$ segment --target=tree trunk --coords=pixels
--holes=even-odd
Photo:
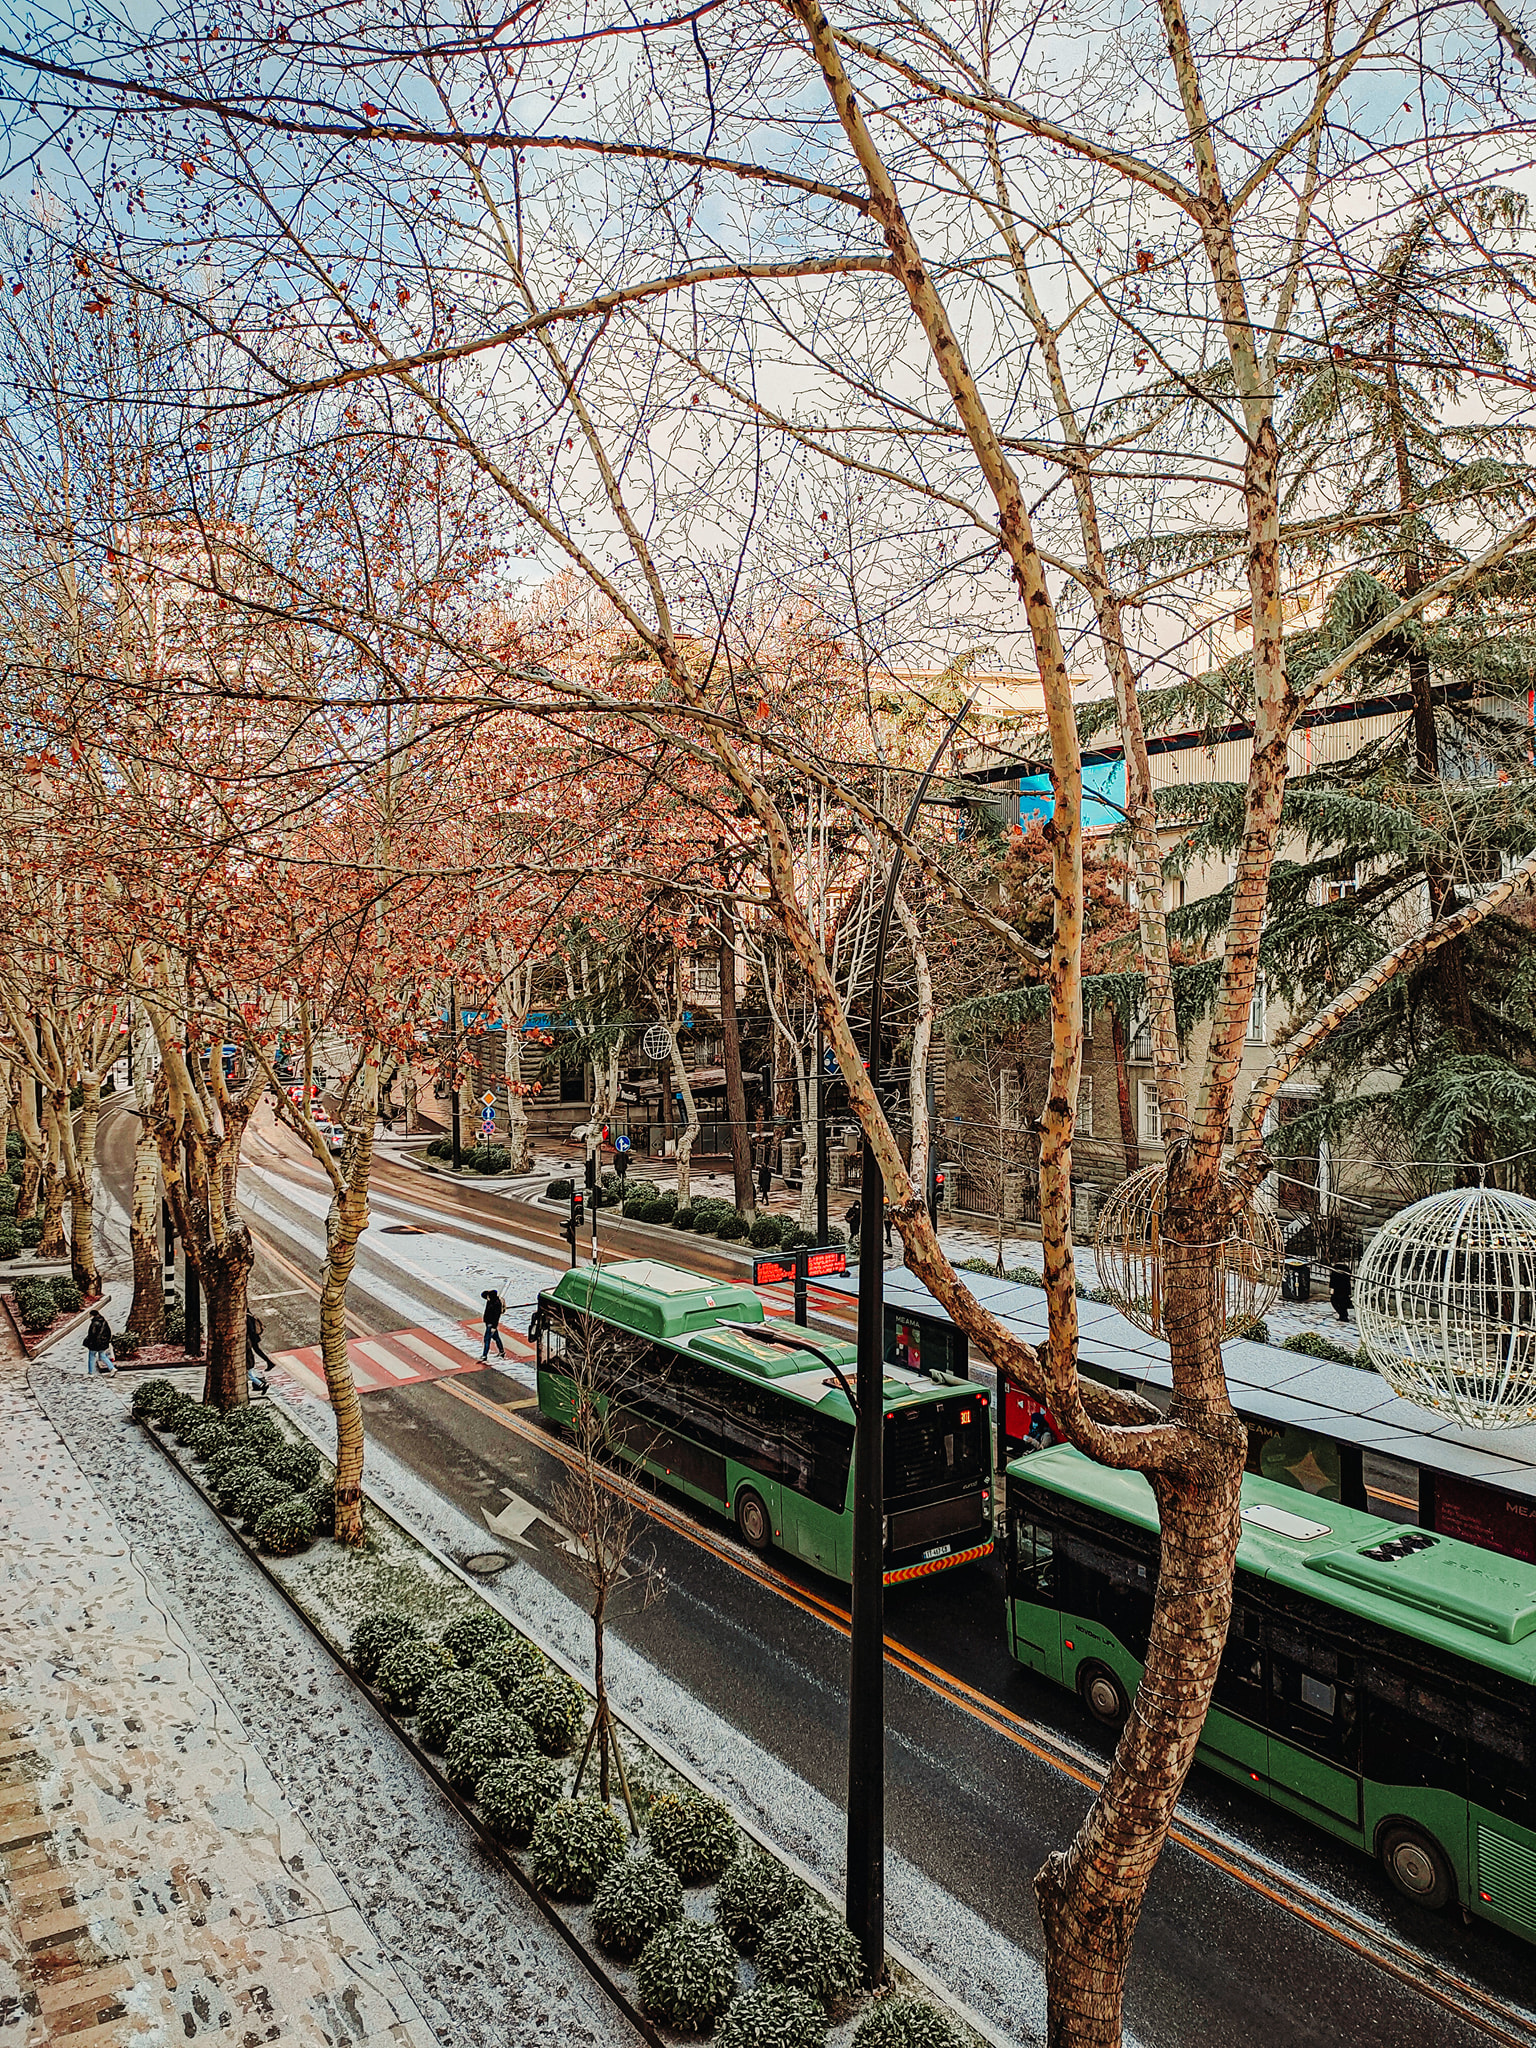
[[[158,1339],[164,1327],[164,1286],[160,1239],[160,1155],[148,1114],[155,1086],[148,1076],[148,1054],[152,1039],[147,1031],[140,1034],[134,1048],[139,1126],[135,1144],[130,1239],[135,1288],[126,1326],[127,1333],[143,1342]]]
[[[677,1192],[679,1209],[687,1204],[691,1196],[691,1152],[699,1127],[695,1102],[682,1057],[675,1026],[671,1032],[673,1078],[681,1095],[685,1124],[676,1142]]]
[[[610,1765],[605,1668],[605,1616],[606,1592],[600,1589],[593,1608],[594,1646],[594,1692],[599,1754],[599,1796],[606,1807],[610,1798]]]
[[[508,1026],[505,1058],[505,1074],[507,1091],[509,1172],[522,1173],[532,1170],[533,1158],[526,1101],[522,1091],[521,1071],[522,1035],[520,1030],[514,1031]]]
[[[1111,1004],[1110,1011],[1111,1034],[1115,1061],[1119,1115],[1126,1176],[1131,1176],[1140,1170],[1139,1148],[1136,1121],[1131,1099],[1127,1039],[1124,1022],[1118,1009]]]
[[[36,1211],[42,1174],[41,1162],[35,1153],[28,1149],[23,1160],[23,1176],[20,1183],[16,1213],[18,1221],[32,1217]]]
[[[63,1223],[65,1180],[61,1167],[57,1108],[51,1101],[45,1112],[44,1129],[46,1151],[43,1178],[42,1234],[38,1248],[39,1258],[54,1260],[63,1258],[68,1250]]]
[[[354,1546],[364,1541],[362,1481],[366,1449],[362,1413],[349,1358],[345,1320],[347,1286],[354,1267],[358,1240],[368,1224],[372,1140],[376,1111],[378,1066],[371,1057],[362,1069],[360,1099],[352,1100],[360,1128],[344,1187],[333,1199],[326,1219],[327,1253],[322,1275],[320,1322],[322,1365],[336,1422],[335,1539]]]
[[[247,1284],[254,1257],[253,1243],[243,1221],[235,1221],[217,1247],[196,1247],[193,1262],[204,1292],[204,1319],[207,1348],[204,1401],[223,1410],[248,1405]]]
[[[84,1081],[78,1138],[70,1131],[65,1149],[70,1210],[70,1253],[72,1276],[84,1297],[94,1298],[102,1292],[96,1253],[94,1231],[94,1204],[97,1182],[97,1137],[100,1109],[100,1078],[95,1076]]]
[[[736,1208],[750,1213],[755,1205],[736,1004],[734,918],[730,902],[724,902],[721,911],[722,939],[720,950],[720,998],[727,1104]]]

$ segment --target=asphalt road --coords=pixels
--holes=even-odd
[[[1536,1978],[1536,1950],[1483,1925],[1427,1915],[1397,1897],[1373,1864],[1199,1769],[1182,1805],[1197,1839],[1166,1849],[1147,1895],[1128,1986],[1127,2026],[1139,2040],[1172,2048],[1303,2048],[1301,2044],[1536,2041],[1536,2029],[1503,2002],[1526,2010]],[[1081,1778],[1106,1743],[1076,1701],[1014,1666],[1004,1647],[997,1569],[971,1566],[887,1594],[887,1634],[902,1654],[888,1668],[888,1840],[921,1871],[1033,1956],[1042,1951],[1029,1880],[1048,1852],[1068,1842],[1091,1797]],[[731,1532],[671,1503],[651,1537],[667,1590],[660,1605],[619,1611],[613,1629],[719,1715],[836,1802],[846,1786],[843,1589],[777,1556],[765,1576],[735,1544]],[[554,1449],[540,1437],[521,1381],[492,1371],[379,1391],[363,1398],[371,1434],[472,1518],[503,1511],[509,1491],[542,1508],[561,1469]],[[377,1174],[378,1210],[557,1268],[568,1257],[549,1212],[384,1163]],[[281,1231],[263,1220],[253,1284],[271,1351],[316,1342],[317,1226],[296,1208]],[[368,1291],[386,1272],[366,1247],[350,1295],[360,1334],[402,1327],[401,1315]],[[103,1120],[103,1177],[121,1201],[129,1192],[132,1119],[121,1111]],[[582,1593],[549,1523],[539,1520],[528,1531],[537,1568],[572,1598]],[[464,1305],[394,1270],[389,1284],[458,1316]],[[313,1165],[294,1160],[280,1169],[296,1185],[320,1183]],[[726,1270],[701,1247],[688,1249],[700,1270]],[[622,1248],[624,1232],[604,1218],[608,1249]],[[1351,1913],[1380,1933],[1362,1943]],[[252,1150],[270,1168],[276,1156],[260,1139]],[[1466,2010],[1479,1995],[1486,2002],[1481,2026]],[[943,1674],[973,1690],[956,1699]]]

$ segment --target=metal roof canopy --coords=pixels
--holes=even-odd
[[[1242,1415],[1279,1428],[1299,1428],[1347,1445],[1536,1501],[1536,1427],[1500,1430],[1495,1436],[1446,1421],[1394,1394],[1377,1373],[1246,1340],[1229,1340],[1222,1350],[1233,1405]],[[1153,1396],[1172,1394],[1172,1372],[1165,1344],[1142,1333],[1115,1309],[1079,1298],[1079,1360],[1094,1376],[1143,1389]],[[1047,1335],[1046,1301],[1042,1290],[988,1275],[962,1273],[963,1284],[990,1313],[1031,1345],[1042,1345]],[[953,1322],[946,1309],[903,1267],[886,1272],[885,1303]],[[858,1282],[854,1279],[829,1279],[818,1284],[852,1295]]]

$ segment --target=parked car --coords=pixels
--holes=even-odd
[[[345,1149],[347,1134],[344,1128],[334,1122],[324,1119],[317,1119],[317,1125],[331,1153],[338,1157]]]

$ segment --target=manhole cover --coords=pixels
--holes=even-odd
[[[496,1576],[514,1562],[511,1556],[505,1553],[493,1551],[465,1557],[462,1561],[463,1568],[474,1575],[488,1578]]]

